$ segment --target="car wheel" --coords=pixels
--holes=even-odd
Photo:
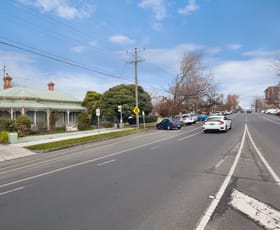
[[[167,128],[169,130],[172,128],[168,125]]]

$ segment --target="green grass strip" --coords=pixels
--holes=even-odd
[[[86,143],[107,139],[115,137],[119,137],[121,136],[139,132],[143,131],[143,129],[128,129],[130,130],[125,130],[114,132],[107,133],[94,135],[90,136],[65,140],[52,142],[41,144],[24,147],[30,150],[37,151],[47,151],[64,148]]]

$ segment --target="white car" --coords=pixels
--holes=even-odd
[[[221,131],[228,132],[226,131],[232,128],[232,123],[231,119],[227,118],[228,117],[221,115],[223,116],[209,116],[203,123],[202,127],[204,132],[211,131]]]
[[[182,121],[184,125],[188,125],[195,124],[197,120],[197,116],[193,114],[189,113],[191,114],[183,114],[182,117]]]

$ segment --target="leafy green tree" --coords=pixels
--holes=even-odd
[[[122,113],[124,119],[132,114],[133,114],[133,110],[135,106],[135,85],[132,84],[128,85],[122,84],[113,87],[106,91],[102,96],[100,102],[101,115],[106,117],[106,118],[111,120],[117,117],[119,117],[119,113],[117,108],[118,104],[122,106]],[[151,99],[150,95],[146,92],[144,90],[141,86],[138,86],[138,95],[139,107],[141,111],[145,111],[146,115],[152,111],[152,106]]]
[[[100,100],[102,96],[103,95],[95,91],[88,91],[83,101],[82,105],[87,108],[87,112],[91,117],[91,118],[95,117],[95,111],[100,105]]]

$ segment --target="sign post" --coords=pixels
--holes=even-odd
[[[123,123],[122,114],[122,106],[120,105],[118,105],[118,112],[120,112],[120,128],[123,128],[123,124],[122,126]]]
[[[99,130],[100,126],[100,108],[97,108],[96,110],[96,114],[98,121],[97,125],[98,129],[98,133],[100,133],[100,128]]]
[[[145,113],[146,112],[142,111],[142,115],[143,119],[144,129],[146,128],[145,119]]]

